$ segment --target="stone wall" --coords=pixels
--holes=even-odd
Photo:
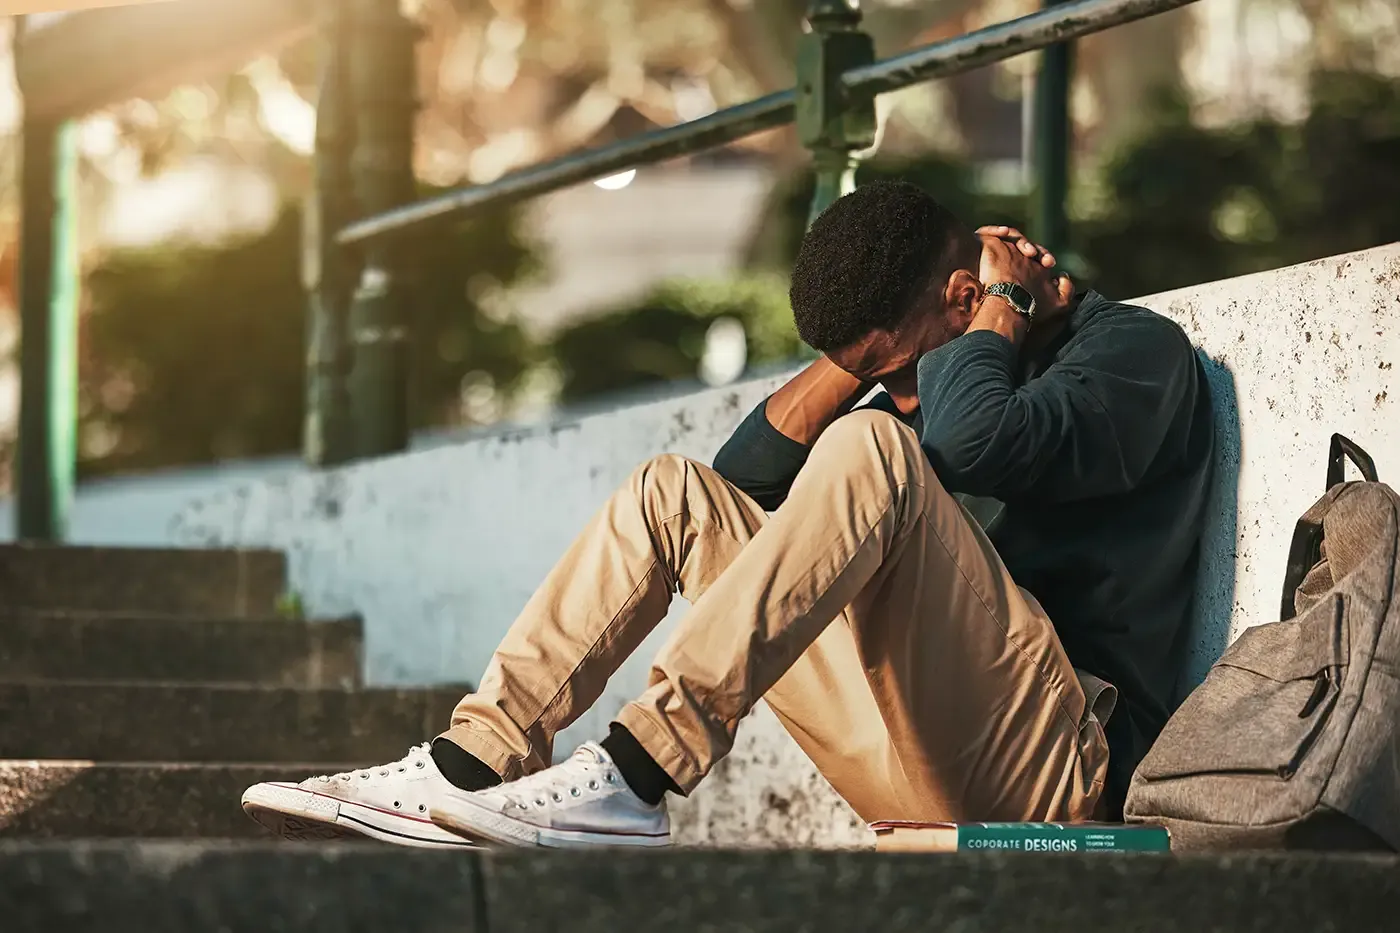
[[[781,379],[767,379],[498,438],[254,485],[198,502],[176,519],[176,538],[185,545],[266,545],[288,551],[293,582],[311,612],[324,616],[358,611],[366,619],[368,680],[384,684],[422,684],[478,677],[498,639],[567,542],[637,463],[663,450],[708,460],[735,425]],[[1195,683],[1230,638],[1246,626],[1276,618],[1283,566],[1294,519],[1322,493],[1328,437],[1340,430],[1371,451],[1384,477],[1400,475],[1400,375],[1400,249],[1400,244],[1150,297],[1141,302],[1181,323],[1207,360],[1218,416],[1220,462],[1193,628],[1193,652],[1182,687]],[[745,722],[734,755],[675,815],[683,838],[711,843],[841,845],[862,842],[864,831],[764,709]],[[561,749],[602,732],[608,717],[645,683],[647,661],[684,606],[680,606],[614,679],[594,712],[560,739]]]

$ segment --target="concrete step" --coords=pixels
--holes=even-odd
[[[105,838],[110,837],[267,839],[269,834],[244,814],[238,802],[244,789],[254,783],[273,780],[299,781],[309,776],[346,770],[355,764],[247,764],[95,763],[88,761],[0,761],[0,838]]]
[[[169,684],[43,683],[39,684],[0,684],[0,759],[84,759],[101,761],[244,762],[348,761],[366,765],[399,759],[410,746],[441,733],[465,687],[412,690],[378,689],[359,691]]]
[[[1008,854],[922,855],[828,852],[724,852],[492,853],[422,851],[379,846],[310,846],[123,841],[0,845],[0,911],[7,933],[203,933],[458,931],[462,933],[610,933],[626,930],[846,933],[954,930],[964,933],[1123,931],[1127,933],[1307,933],[1393,929],[1400,907],[1400,863],[1391,858],[1248,855],[1221,857]]]
[[[272,615],[286,588],[286,561],[280,552],[260,550],[117,548],[9,544],[0,546],[0,603],[11,609],[97,611],[239,617]]]
[[[358,619],[310,623],[272,619],[197,618],[173,616],[20,612],[0,611],[0,681],[41,681],[124,680],[213,683],[232,682],[305,687],[351,687],[360,683],[362,631]]]

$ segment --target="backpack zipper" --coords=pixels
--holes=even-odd
[[[1314,688],[1298,714],[1298,718],[1306,719],[1316,710],[1326,696],[1332,684],[1332,678],[1330,669],[1325,669],[1316,675]]]
[[[1306,719],[1314,713],[1325,699],[1334,683],[1331,668],[1319,672],[1314,679],[1314,687],[1298,715],[1299,719]],[[1321,726],[1319,723],[1309,730],[1309,733],[1291,761],[1279,767],[1277,772],[1280,778],[1287,780],[1296,774],[1303,760],[1316,737]]]

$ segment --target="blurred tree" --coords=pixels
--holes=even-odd
[[[109,253],[88,275],[80,386],[82,472],[87,475],[295,451],[300,442],[304,389],[306,299],[299,278],[300,210],[287,208],[267,233],[220,246],[174,245]],[[517,231],[513,214],[497,213],[420,239],[421,274],[413,368],[417,424],[463,423],[471,414],[462,397],[464,384],[509,396],[535,358],[531,342],[509,318],[504,291],[535,269],[531,247]]]
[[[1400,214],[1392,208],[1400,199],[1400,83],[1366,71],[1318,71],[1311,80],[1312,112],[1298,125],[1264,119],[1221,127],[1203,127],[1192,122],[1191,109],[1179,96],[1161,96],[1143,123],[1147,128],[1125,143],[1104,166],[1093,208],[1072,225],[1075,249],[1069,269],[1108,294],[1126,297],[1255,272],[1400,240]],[[979,193],[969,167],[945,155],[902,161],[881,160],[863,165],[858,178],[901,177],[920,185],[970,223],[1024,222],[1026,205],[1020,197]],[[806,171],[794,173],[776,185],[748,247],[746,260],[753,267],[785,271],[794,259],[804,226],[811,181]]]
[[[1279,128],[1267,122],[1214,130],[1192,125],[1184,108],[1163,111],[1155,128],[1128,145],[1106,165],[1102,181],[1108,200],[1096,215],[1070,225],[1077,251],[1085,258],[1095,286],[1116,297],[1136,296],[1159,290],[1266,269],[1275,232],[1272,158],[1279,146]]]
[[[574,323],[554,335],[551,348],[562,375],[561,401],[572,402],[592,396],[676,380],[696,379],[710,326],[721,318],[733,318],[744,326],[749,366],[793,358],[801,348],[790,314],[785,285],[780,276],[760,275],[718,281],[684,280],[663,283],[631,305]]]
[[[1312,80],[1313,109],[1301,125],[1290,134],[1280,157],[1281,168],[1275,178],[1279,198],[1289,206],[1278,235],[1290,247],[1279,256],[1288,263],[1400,241],[1400,100],[1400,82],[1366,71],[1317,71]]]
[[[792,85],[793,57],[807,2],[802,0],[590,0],[543,0],[514,4],[477,4],[451,0],[419,0],[416,14],[426,29],[420,49],[420,92],[425,104],[420,124],[420,173],[436,182],[489,180],[509,170],[608,138],[614,115],[631,107],[654,124],[668,125]],[[898,52],[928,27],[960,16],[980,0],[934,0],[917,4],[878,0],[864,4],[865,22],[883,52]],[[789,164],[802,156],[793,131],[784,129],[754,136],[737,144]]]
[[[1159,112],[1157,127],[1122,149],[1108,164],[1103,179],[1106,198],[1094,215],[1083,219],[1073,231],[1096,284],[1109,293],[1126,297],[1278,267],[1400,240],[1400,216],[1393,207],[1400,199],[1400,83],[1366,72],[1319,71],[1312,76],[1312,113],[1298,125],[1265,120],[1219,129],[1191,125],[1181,106]]]

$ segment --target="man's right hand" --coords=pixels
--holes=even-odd
[[[1024,234],[1016,228],[1004,225],[986,225],[977,229],[976,234],[980,236],[988,236],[1009,241],[1029,258],[1036,259],[1046,268],[1053,268],[1056,262],[1055,257],[1044,247],[1034,243]]]

